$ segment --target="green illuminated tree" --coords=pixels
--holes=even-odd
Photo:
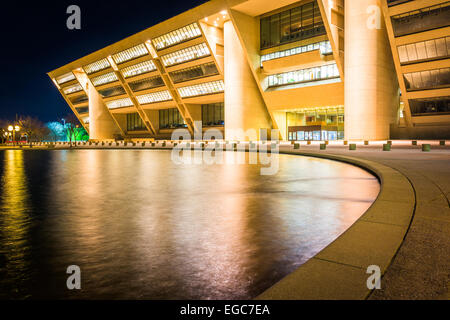
[[[79,121],[77,117],[72,113],[70,113],[64,118],[65,122],[65,127],[67,135],[70,145],[71,148],[72,146],[72,141],[74,141],[76,146],[77,141],[80,137],[80,130],[79,130],[81,126]]]

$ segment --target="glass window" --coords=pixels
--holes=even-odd
[[[126,93],[124,88],[121,85],[109,88],[107,88],[102,90],[98,90],[99,94],[103,97],[110,97],[120,95],[122,95]]]
[[[87,102],[88,101],[88,97],[87,95],[83,93],[84,94],[74,96],[70,96],[69,99],[71,102],[71,103],[75,105]]]
[[[159,110],[159,128],[162,129],[172,129],[176,128],[185,127],[186,126],[182,117],[177,108],[173,108],[169,109]]]
[[[163,79],[159,76],[155,76],[153,77],[147,78],[135,81],[128,84],[133,91],[134,92],[150,89],[158,87],[163,86],[165,85]]]
[[[62,84],[76,79],[75,78],[74,73],[70,72],[69,73],[62,75],[56,78],[56,81],[58,84]]]
[[[337,78],[339,77],[339,72],[336,64],[331,64],[325,66],[312,68],[274,75],[270,75],[268,78],[268,83],[269,87],[284,85],[288,85],[298,83],[308,82],[317,80],[321,80]]]
[[[155,66],[153,61],[149,60],[150,61],[144,61],[144,62],[121,69],[121,71],[124,77],[127,78],[131,77],[150,72],[156,70],[156,66]]]
[[[75,108],[76,110],[79,114],[88,113],[89,111],[89,107],[77,107]]]
[[[210,55],[210,51],[205,43],[201,43],[201,44],[190,47],[162,56],[161,58],[165,67],[170,66],[197,59]]]
[[[400,61],[402,64],[425,60],[432,59],[443,58],[447,58],[450,54],[450,47],[447,46],[447,43],[450,43],[450,37],[445,37],[447,38],[442,38],[429,40],[400,46],[397,48],[398,50]]]
[[[148,54],[148,50],[144,44],[139,44],[139,45],[115,54],[112,57],[114,60],[116,64],[120,64],[137,58]]]
[[[431,98],[417,99],[413,99],[409,100],[412,115],[426,115],[430,114],[443,113],[447,114],[450,113],[450,96],[445,96],[443,97]]]
[[[261,43],[261,48],[269,47],[271,46],[270,39],[270,17],[266,18],[262,18],[261,21],[260,39]]]
[[[169,73],[174,83],[178,83],[190,80],[208,76],[215,75],[219,73],[215,64],[214,62],[205,64],[188,68],[172,72]]]
[[[404,74],[404,78],[407,91],[420,90],[437,88],[446,87],[450,86],[450,68],[441,68],[443,69],[429,70],[419,72],[409,73]]]
[[[208,104],[202,105],[202,123],[204,127],[209,126],[217,126],[224,125],[224,103],[216,103],[214,104]]]
[[[450,2],[440,4],[429,7],[423,8],[409,12],[400,14],[392,17],[392,24],[395,37],[397,37],[424,31],[445,27],[450,25]]]
[[[178,91],[180,95],[182,98],[198,96],[203,95],[219,93],[224,91],[224,84],[222,80],[219,81],[209,82],[196,85],[179,88]]]
[[[110,109],[114,109],[118,108],[127,107],[133,106],[133,103],[130,98],[122,98],[124,99],[119,99],[107,102],[106,101],[106,106]]]
[[[156,38],[152,40],[153,44],[157,50],[160,50],[191,39],[201,36],[201,31],[197,23],[193,23],[189,25],[166,34]]]
[[[141,131],[146,130],[146,127],[142,119],[139,115],[138,113],[131,113],[126,115],[127,117],[127,131]]]
[[[316,141],[320,141],[321,139],[321,131],[313,131],[312,140]]]
[[[317,0],[304,5],[272,15],[268,17],[261,18],[260,23],[260,40],[261,49],[279,45],[285,43],[296,41],[316,36],[326,34]]]
[[[338,136],[337,131],[328,131],[328,140],[332,141],[334,140],[338,140]]]
[[[331,54],[332,52],[330,41],[323,41],[321,42],[315,43],[311,45],[307,45],[299,47],[292,49],[285,50],[263,55],[261,57],[261,67],[263,66],[262,62],[276,59],[282,57],[298,54],[315,50],[320,50],[321,54],[325,55],[327,54]]]
[[[84,70],[88,75],[105,69],[110,67],[110,64],[107,58],[105,58],[103,59],[87,65],[83,67]]]
[[[81,91],[83,90],[80,84],[77,83],[77,84],[72,85],[67,87],[63,89],[64,94],[69,94]]]
[[[91,80],[94,86],[98,86],[109,83],[113,82],[118,81],[118,79],[115,73],[113,72],[105,74],[99,76],[91,79]]]
[[[168,101],[172,100],[172,97],[169,91],[165,90],[166,91],[161,91],[148,94],[142,95],[136,97],[140,105],[155,103],[158,102]]]

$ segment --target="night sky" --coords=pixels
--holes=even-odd
[[[46,73],[95,51],[100,49],[205,2],[205,0],[194,0],[138,1],[134,0],[114,1],[44,1],[24,2],[15,0],[2,3],[0,60],[1,64],[1,87],[0,119],[13,119],[16,114],[34,116],[45,122],[57,120],[69,113],[70,109]],[[66,12],[68,5],[78,5],[81,9],[81,30],[67,30],[66,21],[69,16]]]

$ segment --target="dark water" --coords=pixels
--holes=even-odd
[[[346,164],[313,158],[279,155],[280,171],[275,176],[261,176],[259,165],[175,165],[166,151],[119,151],[86,150],[78,151],[0,151],[0,298],[19,299],[27,298],[150,299],[230,299],[253,298],[298,267],[345,231],[373,202],[379,191],[378,181],[365,171]],[[69,291],[66,287],[66,267],[77,264],[81,269],[82,291]]]

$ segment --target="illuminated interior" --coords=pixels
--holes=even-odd
[[[116,64],[120,64],[131,60],[148,54],[148,50],[144,44],[140,44],[131,48],[115,54],[111,56]]]
[[[197,59],[202,57],[209,56],[210,52],[206,44],[202,42],[202,44],[197,45],[187,48],[162,56],[161,58],[165,66],[170,66]]]
[[[152,40],[153,44],[157,50],[163,49],[185,41],[191,39],[201,36],[201,31],[197,23],[192,23],[192,24],[168,33]]]
[[[103,58],[105,59],[102,59],[93,63],[87,65],[83,67],[84,71],[89,75],[96,72],[109,68],[111,66],[107,58]]]
[[[106,104],[109,109],[113,109],[125,107],[133,106],[133,103],[130,98],[123,98],[121,99],[114,100],[112,101],[106,102]]]
[[[121,71],[124,77],[127,78],[131,77],[150,72],[156,70],[156,66],[155,66],[153,61],[149,60],[150,61],[146,61],[121,69]]]
[[[169,91],[165,90],[167,91],[161,91],[143,95],[137,96],[137,99],[139,103],[143,105],[145,104],[149,104],[159,102],[172,100],[172,96],[170,95]]]
[[[104,74],[94,78],[91,80],[94,86],[98,86],[118,81],[117,75],[113,72],[105,74]]]
[[[183,87],[178,89],[180,96],[184,98],[211,94],[219,93],[224,91],[224,82],[220,80],[220,81],[209,82],[191,86]]]

